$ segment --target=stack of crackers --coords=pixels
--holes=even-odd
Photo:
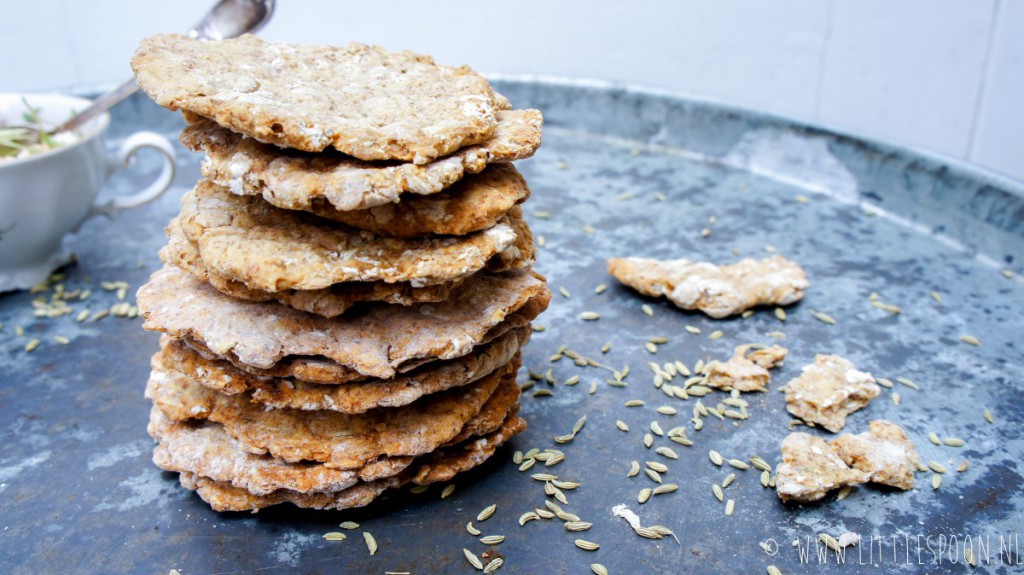
[[[511,161],[531,156],[540,144],[541,113],[515,109],[473,70],[437,65],[430,57],[355,44],[339,47],[270,44],[250,35],[236,40],[203,42],[173,34],[145,39],[131,62],[141,86],[158,104],[183,112],[188,124],[180,139],[189,149],[204,153],[203,178],[183,199],[180,214],[167,226],[168,244],[160,254],[165,265],[138,292],[145,328],[163,333],[146,391],[154,404],[148,431],[159,442],[153,461],[163,469],[180,473],[181,485],[194,490],[216,510],[255,510],[287,501],[302,507],[341,509],[365,505],[390,488],[443,481],[480,464],[526,424],[518,415],[520,350],[531,334],[529,322],[546,308],[550,297],[544,278],[531,271],[536,246],[519,207],[531,192]]]

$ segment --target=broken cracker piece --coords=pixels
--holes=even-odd
[[[773,345],[768,347],[754,349],[750,344],[741,346],[744,350],[745,357],[756,364],[766,369],[771,369],[777,367],[783,363],[788,353],[787,349],[777,345]]]
[[[855,435],[844,434],[829,443],[847,464],[859,470],[869,473],[871,482],[893,486],[905,490],[913,488],[915,481],[914,473],[920,465],[920,458],[913,443],[900,426],[885,420],[875,420],[870,422],[868,432]]]
[[[732,358],[727,361],[711,361],[705,367],[706,378],[704,383],[709,386],[725,390],[737,390],[741,392],[765,391],[770,378],[768,369],[779,365],[785,357],[788,351],[784,348],[777,346],[752,351],[750,344],[736,347]]]
[[[805,366],[801,375],[788,383],[785,387],[787,410],[792,414],[808,422],[816,423],[834,433],[842,429],[849,414],[867,405],[870,400],[878,396],[880,389],[871,374],[856,370],[851,362],[836,355],[826,355],[818,354],[815,359],[815,363]]]
[[[705,262],[694,262],[688,259],[658,260],[631,257],[627,258],[609,258],[607,264],[609,273],[625,284],[646,295],[656,297],[664,296],[682,309],[697,309],[714,318],[722,318],[738,314],[757,305],[788,305],[800,300],[808,283],[805,273],[798,265],[779,256],[761,260],[745,259],[734,264],[720,266]]]
[[[832,447],[821,438],[802,432],[793,432],[784,440],[781,447],[782,463],[777,467],[776,492],[783,501],[813,502],[822,499],[828,492],[841,487],[866,482],[869,477],[868,473],[848,467]]]

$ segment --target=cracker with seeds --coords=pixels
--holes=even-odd
[[[305,382],[311,384],[336,385],[346,383],[370,383],[382,380],[371,376],[367,376],[346,366],[323,357],[293,356],[285,358],[268,368],[259,368],[243,363],[233,354],[222,356],[213,352],[202,342],[189,336],[184,336],[178,341],[204,358],[209,361],[225,361],[235,368],[251,376]],[[487,331],[473,349],[485,346],[500,339],[511,332],[530,326],[530,318],[534,317],[548,304],[535,298],[528,301],[523,307],[507,316],[504,320]],[[398,375],[408,374],[417,370],[436,367],[448,360],[441,360],[425,357],[403,362],[394,372]],[[456,359],[465,357],[460,355]]]
[[[282,209],[350,212],[401,202],[408,203],[420,196],[429,196],[449,189],[465,176],[482,172],[489,165],[498,165],[532,156],[541,143],[542,114],[535,109],[497,112],[498,123],[492,137],[477,145],[461,148],[450,155],[421,166],[409,163],[391,164],[365,162],[339,153],[308,154],[261,143],[220,127],[212,121],[202,119],[186,127],[180,139],[188,149],[207,153],[201,165],[204,176],[236,194],[255,195]]]
[[[487,80],[467,67],[438,66],[431,57],[408,52],[390,52],[382,48],[353,43],[343,47],[269,43],[249,34],[233,40],[201,41],[179,34],[151,36],[142,41],[131,62],[140,86],[156,103],[173,110],[182,109],[265,143],[312,152],[332,148],[363,160],[399,160],[421,165],[466,146],[488,141],[497,125],[496,111],[508,103],[497,97]]]
[[[336,318],[323,318],[274,303],[256,303],[231,298],[177,268],[167,267],[154,273],[136,296],[145,329],[163,332],[197,349],[231,361],[235,366],[251,366],[257,375],[287,376],[313,382],[348,381],[368,377],[385,379],[429,361],[453,359],[468,353],[518,311],[522,311],[506,329],[527,323],[546,308],[550,295],[543,277],[527,271],[498,275],[477,274],[470,278],[446,301],[408,306],[366,306]]]
[[[423,485],[449,480],[457,474],[467,471],[482,464],[503,444],[526,428],[525,420],[514,416],[507,419],[498,430],[484,437],[469,440],[460,444],[442,448],[416,460],[407,470],[396,476],[368,482],[361,482],[340,491],[304,493],[287,489],[280,489],[266,495],[256,495],[243,488],[233,486],[230,482],[218,481],[187,472],[181,473],[180,480],[183,487],[193,490],[216,511],[254,511],[274,505],[290,503],[299,507],[321,509],[345,509],[365,506],[389,489],[411,483]]]
[[[905,490],[913,488],[915,481],[914,473],[922,463],[913,443],[900,426],[885,420],[874,420],[869,423],[869,431],[857,435],[844,434],[829,443],[847,464],[854,468],[870,474],[869,481],[899,488]]]
[[[209,390],[180,373],[161,364],[159,354],[154,356],[146,394],[165,415],[174,421],[209,420],[223,425],[225,432],[255,454],[267,453],[286,462],[319,461],[329,468],[345,470],[358,469],[381,457],[418,456],[432,451],[456,438],[468,421],[478,415],[499,387],[516,387],[515,394],[503,393],[500,397],[508,403],[501,411],[506,413],[518,398],[518,388],[515,383],[516,364],[511,364],[469,385],[428,396],[402,408],[400,414],[388,409],[378,409],[359,414],[345,414],[329,411],[267,410],[242,395],[229,396]]]
[[[801,375],[787,383],[784,388],[788,412],[806,421],[815,423],[834,433],[840,431],[844,426],[848,415],[866,406],[871,400],[879,395],[880,389],[871,374],[857,370],[851,362],[836,355],[824,355],[820,354],[815,357],[815,362],[804,367]]]
[[[433,235],[446,235],[461,236],[491,228],[529,197],[530,191],[524,179],[511,164],[490,166],[480,173],[463,179],[441,193],[427,196],[410,196],[398,203],[351,211],[341,211],[321,202],[315,202],[308,210],[317,216],[384,236],[410,239]]]
[[[318,509],[350,509],[364,507],[372,502],[387,490],[401,486],[400,478],[395,476],[369,482],[361,482],[340,491],[332,492],[309,492],[305,493],[286,489],[280,489],[265,495],[257,495],[241,487],[237,487],[228,482],[218,481],[190,472],[180,472],[179,481],[183,488],[193,491],[215,511],[249,511],[256,512],[263,508],[286,503],[291,503],[298,507]]]
[[[279,489],[287,489],[301,493],[341,491],[363,481],[372,481],[396,475],[412,463],[414,457],[401,457],[381,458],[369,466],[355,470],[341,470],[329,468],[321,464],[294,465],[276,458],[252,453],[224,431],[223,426],[210,422],[193,423],[173,421],[154,406],[147,430],[158,442],[153,457],[154,463],[162,469],[175,472],[190,472],[219,481],[225,481],[256,495],[267,495]]]
[[[761,305],[785,306],[800,300],[809,284],[803,270],[796,264],[779,256],[759,260],[745,259],[733,264],[721,266],[705,262],[694,262],[688,259],[658,260],[633,257],[607,259],[608,272],[624,284],[645,295],[653,297],[666,297],[678,307],[689,310],[698,310],[713,318],[722,318],[738,314],[750,308]]]
[[[219,291],[231,297],[258,302],[276,301],[293,308],[330,318],[343,314],[355,305],[367,302],[377,302],[407,306],[419,303],[444,301],[463,280],[414,288],[409,282],[389,283],[381,281],[363,282],[347,282],[316,290],[293,290],[269,292],[248,288],[244,283],[211,273],[204,264],[195,245],[187,239],[182,231],[177,217],[170,222],[166,230],[168,242],[159,252],[160,258],[164,263],[180,268],[202,281],[207,282]]]
[[[161,347],[161,359],[162,363],[186,375],[197,382],[213,390],[230,395],[249,392],[253,401],[272,409],[327,410],[348,413],[360,413],[380,407],[402,407],[426,395],[473,383],[512,361],[531,334],[529,327],[517,327],[489,342],[480,344],[469,354],[452,360],[429,363],[413,371],[385,380],[370,380],[346,383],[318,384],[287,378],[256,376],[235,367],[229,361],[206,358],[183,342],[164,338]]]
[[[250,289],[268,292],[292,290],[317,290],[348,282],[408,283],[415,287],[443,284],[464,278],[486,268],[496,271],[523,267],[532,262],[532,236],[526,250],[522,250],[520,235],[529,233],[517,207],[491,228],[462,237],[432,237],[417,239],[385,238],[326,221],[305,213],[276,208],[253,196],[234,196],[224,188],[204,180],[182,198],[182,208],[178,218],[182,232],[195,247],[205,268],[220,277],[240,282]]]
[[[520,405],[519,400],[521,391],[515,383],[515,372],[510,372],[510,376],[507,376],[493,393],[481,409],[479,413],[468,421],[456,436],[445,443],[442,447],[449,447],[463,442],[475,437],[487,435],[499,428],[504,421],[519,414]],[[513,365],[517,372],[521,364],[521,360],[517,357]]]
[[[766,391],[770,378],[769,368],[773,368],[782,363],[789,351],[776,345],[766,348],[753,349],[751,345],[743,345],[735,348],[733,356],[729,360],[724,362],[715,360],[708,363],[704,366],[705,385],[729,391],[734,390],[746,392]]]
[[[381,457],[358,469],[350,470],[333,469],[321,463],[306,462],[292,463],[267,455],[254,454],[251,449],[229,435],[223,426],[208,420],[179,422],[167,417],[157,406],[152,409],[148,431],[158,442],[153,459],[158,466],[168,471],[193,473],[219,481],[225,481],[257,495],[266,495],[278,489],[286,489],[303,493],[340,491],[360,482],[367,482],[394,476],[403,471],[416,459],[411,456]],[[460,433],[444,446],[450,446],[498,431],[505,420],[515,417],[518,410],[518,387],[503,384],[488,400],[480,412],[466,423]]]
[[[803,432],[795,432],[788,435],[781,445],[782,462],[776,468],[776,492],[783,501],[811,502],[820,500],[829,492],[844,486],[867,482],[869,474],[849,467],[830,445],[820,438]]]
[[[233,352],[223,355],[215,353],[200,340],[191,336],[183,335],[178,340],[208,360],[225,360],[235,368],[257,377],[277,378],[294,380],[317,384],[333,385],[358,382],[363,383],[379,381],[379,378],[363,374],[349,367],[324,357],[308,356],[290,356],[283,358],[270,367],[261,368],[243,363]],[[521,307],[510,313],[499,323],[488,329],[474,345],[473,350],[495,341],[511,331],[530,326],[531,320],[546,308],[550,295],[546,293],[541,297],[531,298]],[[400,364],[395,370],[395,374],[404,374],[446,361],[427,356],[408,360]]]

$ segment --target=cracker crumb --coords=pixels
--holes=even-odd
[[[625,258],[611,258],[607,260],[608,271],[623,283],[646,295],[655,297],[664,296],[681,308],[699,310],[714,318],[722,318],[738,314],[757,305],[788,305],[800,300],[808,283],[805,273],[798,265],[779,256],[759,260],[745,259],[733,264],[721,266],[705,262],[694,262],[688,259],[658,260],[631,257]]]
[[[705,367],[706,378],[704,383],[709,386],[725,390],[736,390],[743,392],[766,391],[770,376],[768,369],[775,367],[783,361],[788,351],[784,348],[777,346],[761,349],[751,350],[751,345],[743,345],[735,348],[733,356],[727,362],[715,361],[708,362]]]
[[[820,500],[829,492],[844,486],[867,482],[869,473],[849,468],[832,447],[821,438],[802,432],[793,432],[784,440],[781,447],[782,463],[777,467],[776,482],[776,492],[783,501],[810,502]]]
[[[826,355],[818,354],[815,359],[815,363],[805,366],[801,375],[787,383],[785,387],[787,410],[792,414],[806,421],[818,424],[832,432],[838,432],[844,427],[847,415],[867,405],[869,401],[879,395],[880,390],[872,374],[856,370],[851,362],[836,355]]]
[[[920,458],[913,443],[907,436],[903,429],[891,422],[884,420],[875,420],[870,422],[868,432],[855,435],[845,434],[829,443],[848,465],[870,474],[869,481],[899,488],[905,490],[913,488],[915,481],[914,473],[920,464]]]

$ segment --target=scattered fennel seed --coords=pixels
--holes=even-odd
[[[723,457],[718,452],[714,450],[709,450],[709,457],[712,463],[717,466],[721,466],[724,461]]]
[[[919,386],[913,381],[907,378],[903,377],[899,377],[895,380],[901,384],[912,389],[917,390],[919,389]]]
[[[481,522],[486,520],[491,517],[495,513],[496,509],[496,504],[492,504],[479,512],[477,516],[477,521]]]
[[[627,473],[627,477],[633,477],[639,474],[641,468],[638,462],[634,460],[631,463],[629,471]]]
[[[812,314],[818,320],[829,325],[834,325],[838,322],[831,316],[822,312],[813,311]]]
[[[960,341],[967,344],[975,346],[980,346],[981,342],[978,338],[967,334],[959,336]]]
[[[721,487],[715,482],[712,486],[712,490],[713,494],[720,502],[724,500],[724,493]]]
[[[477,570],[483,570],[484,566],[481,560],[471,551],[465,548],[463,548],[464,555],[469,563]]]
[[[371,533],[367,532],[363,532],[364,539],[370,556],[374,556],[378,549],[378,545]]]

